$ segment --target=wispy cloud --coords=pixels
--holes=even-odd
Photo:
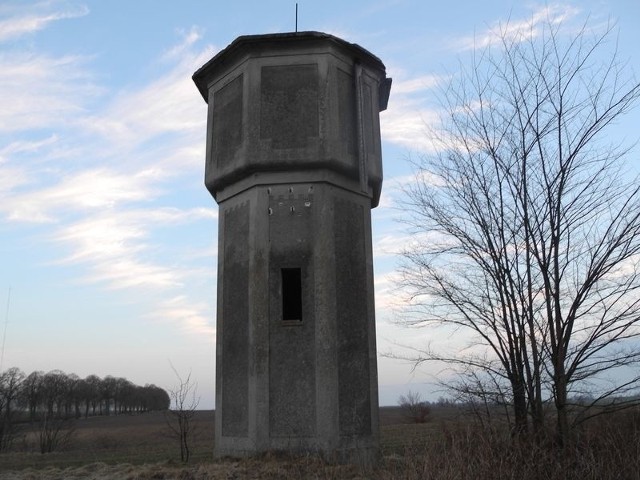
[[[106,111],[86,119],[86,127],[123,148],[130,148],[162,135],[169,134],[191,135],[191,140],[202,138],[206,125],[206,106],[191,79],[191,74],[211,57],[213,48],[208,47],[199,52],[187,51],[184,43],[179,48],[181,53],[169,72],[144,87],[132,92],[126,92],[118,96]]]
[[[15,141],[0,149],[0,163],[4,162],[4,157],[12,154],[28,152],[35,152],[40,150],[55,143],[58,139],[57,135],[54,134],[44,139],[40,139],[31,141],[27,140],[23,141]]]
[[[447,77],[430,74],[422,74],[412,77],[402,70],[390,71],[394,81],[391,91],[388,110],[381,115],[381,129],[384,140],[418,151],[434,153],[442,149],[442,144],[432,134],[439,122],[439,113],[436,107],[427,104],[426,98],[434,99],[433,91],[443,82],[447,81]],[[575,17],[580,12],[576,7],[560,4],[554,4],[536,9],[529,18],[522,20],[499,21],[490,26],[484,31],[473,36],[466,36],[455,40],[451,45],[455,50],[462,51],[488,47],[499,43],[503,37],[517,42],[541,36],[544,24],[558,25]]]
[[[0,199],[4,199],[8,198],[11,191],[29,182],[28,176],[25,170],[17,167],[7,167],[0,165]],[[0,202],[0,212],[2,208],[2,202]]]
[[[20,9],[7,18],[0,20],[0,42],[14,39],[18,37],[44,29],[51,23],[59,20],[75,18],[84,16],[89,13],[89,9],[84,5],[72,4],[67,2],[51,1],[44,1],[28,7],[25,9]]]
[[[171,299],[148,306],[148,316],[177,324],[191,332],[212,333],[213,306],[192,291],[193,283],[214,283],[215,248],[195,253],[195,247],[174,242],[181,232],[206,221],[215,232],[216,211],[209,202],[204,206],[179,195],[196,183],[201,184],[206,118],[206,106],[191,80],[191,74],[211,57],[214,47],[198,47],[200,31],[193,28],[181,33],[177,44],[164,53],[160,52],[155,66],[165,71],[143,85],[110,92],[95,81],[91,57],[71,55],[57,56],[15,48],[9,53],[0,54],[0,216],[10,228],[18,231],[25,224],[43,224],[41,245],[54,247],[48,264],[59,266],[73,265],[77,281],[151,298]],[[72,7],[65,3],[53,1],[14,9],[14,13],[0,22],[0,41],[45,28],[56,20],[81,16],[89,11],[84,7]],[[202,270],[201,263],[206,255],[211,270]]]
[[[445,78],[432,74],[421,74],[417,76],[413,76],[401,69],[390,69],[389,75],[393,80],[388,108],[380,117],[382,135],[384,140],[413,150],[429,151],[433,150],[433,146],[427,135],[428,128],[438,119],[436,110],[426,104],[426,100]]]
[[[196,26],[193,26],[187,31],[181,29],[177,30],[177,34],[182,37],[182,41],[169,49],[163,56],[163,59],[167,61],[173,61],[185,54],[190,55],[192,54],[191,49],[197,41],[198,42],[202,37],[202,29]]]
[[[187,332],[205,336],[209,339],[214,339],[216,330],[213,324],[215,302],[213,301],[209,304],[202,302],[196,304],[188,297],[183,295],[179,295],[161,302],[156,310],[146,316],[153,320],[157,319],[171,322],[177,325],[182,329]]]
[[[438,86],[443,80],[440,76],[432,74],[422,75],[414,78],[404,79],[397,81],[394,79],[392,91],[394,95],[405,95],[415,93],[423,92],[426,90],[430,90]]]
[[[566,4],[552,4],[536,9],[529,18],[520,20],[499,21],[490,26],[484,31],[476,35],[463,37],[453,42],[453,47],[458,50],[469,50],[480,49],[500,44],[503,38],[516,42],[521,42],[537,37],[542,34],[544,24],[558,25],[576,16],[581,11],[577,8]]]
[[[129,202],[147,200],[154,197],[154,189],[153,180],[158,175],[157,171],[151,170],[142,171],[135,174],[120,173],[105,169],[96,169],[82,171],[62,177],[57,183],[49,187],[39,188],[37,192],[31,189],[8,197],[0,205],[0,212],[4,212],[8,220],[13,221],[42,223],[59,221],[65,216],[72,212],[91,213],[96,209],[113,208],[121,204]]]
[[[435,150],[434,144],[428,134],[429,126],[435,124],[438,120],[438,114],[436,110],[425,106],[422,99],[412,99],[399,94],[389,101],[389,108],[381,116],[381,129],[384,140],[415,150],[426,151],[431,151]]]
[[[0,133],[17,132],[30,129],[43,128],[51,129],[66,126],[73,122],[76,117],[86,112],[86,106],[89,100],[102,93],[102,89],[96,86],[86,68],[87,57],[69,55],[55,58],[47,55],[26,52],[0,53],[0,128]]]
[[[375,238],[373,247],[374,251],[374,257],[378,258],[385,257],[397,257],[406,247],[411,241],[411,237],[408,233],[402,234],[387,233]]]
[[[399,286],[401,282],[401,274],[397,271],[383,275],[377,275],[374,280],[375,294],[376,311],[384,311],[383,314],[387,316],[400,307],[405,299],[403,296]]]
[[[83,220],[64,226],[52,239],[63,244],[73,252],[58,262],[65,264],[83,264],[88,266],[89,273],[82,279],[87,282],[96,282],[103,283],[112,289],[124,289],[136,286],[144,288],[160,288],[180,286],[189,274],[189,268],[180,264],[178,258],[172,258],[168,261],[160,261],[158,257],[168,256],[168,251],[152,244],[151,233],[156,228],[170,228],[180,225],[202,220],[213,221],[216,215],[213,209],[195,208],[184,210],[173,208],[156,208],[114,212]]]

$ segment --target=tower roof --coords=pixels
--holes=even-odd
[[[314,31],[292,32],[241,36],[237,38],[229,45],[218,53],[194,73],[192,77],[204,100],[208,102],[208,77],[212,71],[234,61],[237,57],[254,48],[277,48],[293,43],[303,46],[316,42],[330,42],[349,52],[360,62],[385,72],[385,67],[381,60],[370,52],[357,44],[351,43],[330,34]],[[386,108],[386,100],[381,98],[381,104]],[[388,98],[388,91],[386,97]]]

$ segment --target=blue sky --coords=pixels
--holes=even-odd
[[[168,389],[176,382],[170,363],[197,381],[203,408],[213,408],[217,237],[217,207],[203,185],[206,107],[190,77],[194,71],[239,35],[293,31],[295,1],[244,1],[186,0],[179,2],[143,0],[47,1],[4,1],[0,6],[0,306],[4,346],[1,369],[16,366],[24,371],[60,369],[68,373],[122,376],[138,384],[153,383]],[[435,84],[455,72],[475,45],[483,45],[498,24],[533,25],[547,17],[569,26],[588,21],[595,28],[609,21],[617,22],[620,55],[629,59],[629,69],[640,73],[640,2],[633,0],[548,3],[493,1],[428,2],[421,0],[337,1],[300,0],[298,29],[328,32],[365,47],[383,60],[393,81],[388,110],[381,114],[385,179],[381,204],[373,213],[378,349],[381,354],[395,350],[397,344],[460,346],[459,338],[445,331],[408,330],[395,324],[393,283],[397,251],[407,241],[396,206],[398,187],[411,178],[408,157],[425,149],[425,126],[436,119]],[[431,384],[437,371],[426,367],[413,373],[408,364],[379,357],[380,404],[392,404],[410,388],[432,398],[439,396]],[[622,135],[637,139],[639,118],[637,111],[618,127]]]

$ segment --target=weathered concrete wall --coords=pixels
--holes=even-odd
[[[216,199],[225,197],[227,188],[255,172],[328,170],[359,183],[365,180],[362,190],[372,198],[372,207],[377,206],[382,180],[379,111],[385,108],[390,82],[385,78],[384,66],[378,59],[363,49],[326,34],[306,33],[240,37],[194,74],[194,78],[209,106],[205,183]]]
[[[370,209],[378,203],[382,178],[378,111],[386,106],[389,85],[382,63],[367,51],[329,35],[310,33],[241,37],[193,76],[209,107],[205,183],[220,205],[219,236],[215,455],[243,455],[271,449],[314,450],[339,459],[370,463],[376,454],[378,442],[378,405]]]

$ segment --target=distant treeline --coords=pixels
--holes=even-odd
[[[54,370],[47,373],[35,371],[27,375],[18,368],[11,368],[0,373],[0,425],[10,421],[37,421],[43,417],[52,418],[78,418],[99,415],[107,415],[144,412],[169,409],[170,397],[165,390],[154,385],[138,386],[126,379],[109,376],[101,378],[96,375],[90,375],[85,378],[81,378],[74,374],[67,374],[59,370]]]

